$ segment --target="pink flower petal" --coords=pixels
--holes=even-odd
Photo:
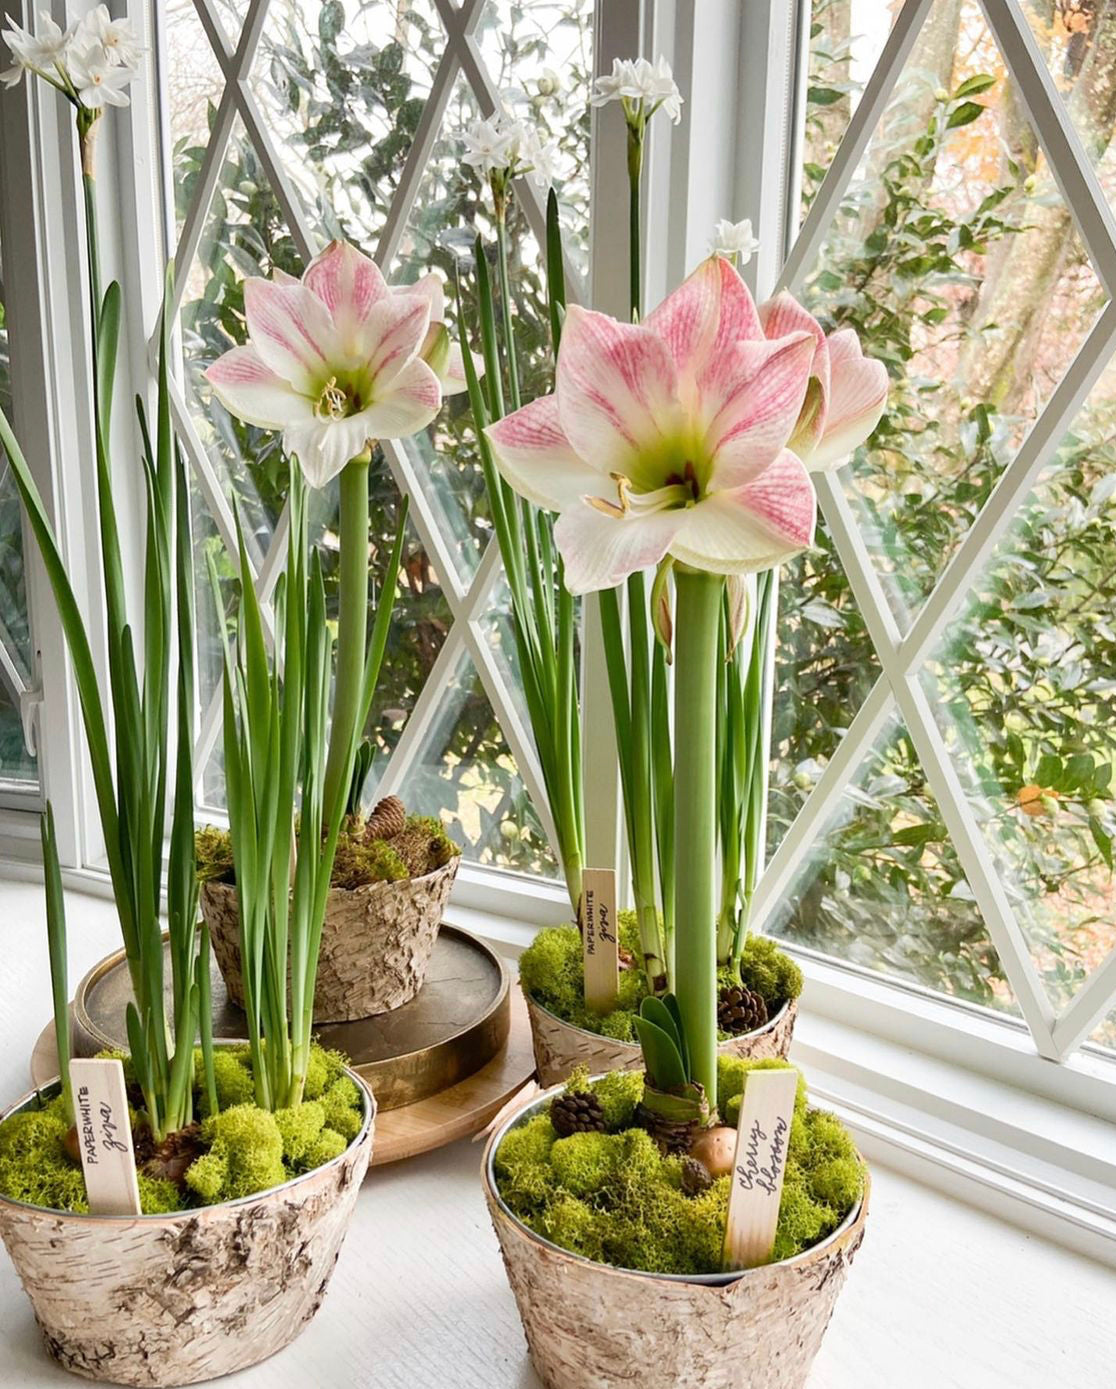
[[[749,290],[733,265],[725,257],[713,256],[706,260],[643,321],[666,342],[679,374],[696,374],[736,341],[762,339],[763,333],[758,314]]]
[[[830,364],[827,340],[819,322],[788,291],[782,291],[761,306],[759,312],[765,335],[773,340],[804,331],[812,334],[815,344],[815,353],[810,374],[817,382],[809,388],[798,424],[790,436],[791,447],[804,458],[812,453],[823,432],[830,394]]]
[[[815,353],[814,340],[808,333],[800,331],[782,340],[738,343],[714,364],[701,382],[700,407],[706,442],[713,459],[712,487],[719,490],[743,486],[766,468],[785,447],[800,414]]]
[[[429,301],[421,296],[390,295],[372,306],[359,330],[360,344],[356,356],[373,378],[373,393],[378,395],[419,353],[425,340],[429,323]]]
[[[656,446],[664,436],[677,435],[681,425],[675,368],[666,344],[647,327],[620,323],[605,315],[571,305],[565,322],[557,366],[556,396],[562,429],[580,459],[606,475],[613,471],[627,472],[641,449]]]
[[[816,496],[805,467],[795,455],[786,450],[758,479],[732,492],[715,492],[682,514],[687,520],[669,549],[673,557],[696,568],[723,574],[740,574],[777,566],[812,543],[816,518]]]
[[[218,399],[238,419],[265,428],[280,428],[313,417],[313,403],[308,397],[300,393],[285,379],[274,372],[263,362],[255,348],[249,345],[236,347],[222,355],[205,373]]]
[[[822,436],[808,462],[812,471],[839,466],[874,430],[885,409],[888,390],[888,377],[884,364],[863,356],[856,333],[846,328],[835,333],[828,339],[831,370],[830,399]]]
[[[320,299],[302,284],[275,284],[259,278],[249,278],[244,285],[245,312],[251,342],[266,365],[307,395],[315,396],[322,383],[330,374],[329,363],[336,355],[337,344],[333,324],[328,311]]]
[[[410,361],[383,387],[377,377],[372,401],[361,417],[366,421],[372,438],[379,439],[406,437],[423,429],[433,420],[441,407],[441,387],[435,374],[426,363],[417,358]]]
[[[413,284],[395,287],[395,294],[410,295],[425,298],[430,304],[430,322],[435,323],[445,322],[445,302],[444,285],[440,276],[434,272],[429,272]]]
[[[570,593],[579,594],[614,587],[632,573],[657,564],[671,546],[671,541],[691,513],[681,509],[613,517],[600,512],[585,501],[580,501],[562,512],[555,526],[555,539],[565,564],[565,580]]]
[[[335,240],[309,266],[302,281],[326,306],[335,325],[339,342],[348,353],[355,353],[361,330],[373,307],[391,294],[379,266],[349,243]]]
[[[578,457],[561,427],[556,396],[547,394],[488,427],[485,431],[498,469],[515,490],[535,505],[547,510],[560,511],[578,505],[584,494],[616,494],[601,475]]]

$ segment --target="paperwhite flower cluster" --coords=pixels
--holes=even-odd
[[[646,120],[661,107],[673,123],[677,124],[681,119],[682,96],[672,74],[671,66],[661,55],[654,65],[645,58],[630,60],[613,59],[613,73],[596,79],[591,100],[593,106],[601,106],[613,101],[622,101],[628,119]]]
[[[754,237],[751,220],[746,218],[736,224],[722,218],[715,225],[711,249],[713,253],[723,255],[735,260],[739,267],[747,265],[760,246],[760,242]]]
[[[473,121],[462,135],[465,151],[462,161],[478,170],[484,177],[500,176],[506,179],[528,174],[539,187],[545,187],[554,180],[557,151],[554,143],[542,141],[534,127],[505,113],[498,113],[489,119]]]
[[[38,33],[27,31],[11,20],[9,29],[0,34],[12,54],[13,66],[0,73],[0,81],[7,87],[14,87],[26,71],[36,74],[57,88],[73,103],[93,112],[107,106],[128,106],[128,98],[125,89],[137,75],[142,51],[129,20],[112,18],[105,4],[101,4],[64,30],[45,12],[40,12]]]

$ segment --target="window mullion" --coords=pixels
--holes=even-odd
[[[1110,295],[1116,294],[1116,217],[1055,84],[1053,76],[1039,48],[1030,23],[1017,0],[979,0],[1048,159],[1052,173],[1075,220],[1098,277]]]
[[[901,643],[901,664],[910,672],[923,661],[1013,520],[1052,458],[1060,442],[1116,352],[1116,301],[1109,301],[1064,377],[1059,381],[1043,411],[1001,477],[970,530],[965,535]]]
[[[893,710],[895,701],[887,677],[881,674],[853,719],[820,777],[764,870],[757,887],[753,909],[756,930],[766,929],[783,895],[791,886],[819,835],[824,833],[836,806]]]
[[[895,21],[881,55],[867,83],[834,159],[814,199],[808,215],[782,268],[779,286],[794,291],[816,260],[849,183],[889,102],[892,92],[914,48],[924,22],[934,0],[908,0]],[[790,177],[799,178],[797,169]]]

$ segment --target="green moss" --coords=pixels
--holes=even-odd
[[[247,1047],[219,1047],[214,1050],[214,1073],[219,1110],[241,1105],[249,1105],[255,1102],[255,1087],[250,1064],[250,1055]],[[203,1088],[202,1064],[199,1050],[195,1057],[195,1085]]]
[[[321,1100],[326,1126],[343,1135],[349,1142],[356,1137],[363,1123],[363,1116],[360,1092],[349,1076],[342,1075],[331,1083]]]
[[[718,1055],[718,1108],[725,1123],[733,1126],[738,1122],[740,1099],[748,1072],[752,1070],[789,1069],[791,1063],[779,1058],[745,1059],[732,1056]],[[795,1105],[796,1113],[804,1113],[807,1103],[807,1090],[805,1078],[799,1073]]]
[[[351,889],[368,883],[406,880],[409,876],[406,863],[387,841],[379,840],[365,841],[346,835],[339,836],[331,881],[332,886],[345,889]]]
[[[322,1105],[314,1100],[296,1106],[275,1111],[274,1117],[282,1138],[282,1153],[284,1161],[291,1165],[301,1165],[317,1142],[325,1123],[325,1113]]]
[[[316,1045],[312,1045],[308,1063],[304,1091],[304,1100],[318,1100],[340,1079],[344,1077],[348,1059],[340,1052],[327,1050]]]
[[[202,1129],[203,1140],[210,1145],[209,1153],[196,1160],[186,1172],[185,1182],[210,1204],[237,1199],[282,1184],[289,1176],[283,1164],[283,1137],[274,1114],[250,1105],[237,1105],[205,1120]],[[203,1174],[204,1191],[197,1185],[194,1170],[199,1162],[204,1163]],[[213,1181],[219,1171],[220,1180],[217,1190],[213,1192]]]
[[[312,1170],[340,1156],[352,1141],[329,1127],[322,1130],[316,1142],[307,1154],[302,1170]]]
[[[230,834],[226,831],[210,825],[195,831],[195,847],[196,871],[199,882],[216,881],[233,882],[235,879]]]
[[[152,1178],[141,1172],[137,1176],[141,1208],[144,1214],[163,1214],[185,1209],[187,1203],[182,1188],[172,1181]]]
[[[584,1000],[584,975],[580,933],[574,924],[542,929],[520,959],[520,979],[525,990],[537,1002],[568,1023],[620,1041],[635,1042],[634,1018],[647,991],[643,969],[636,967],[621,969],[616,1010],[602,1015],[587,1009]],[[797,965],[768,937],[750,937],[744,948],[740,972],[745,984],[761,993],[772,1012],[802,991],[802,975]],[[617,916],[620,948],[636,962],[642,957],[636,913],[626,910]],[[729,972],[722,971],[720,983],[729,982]]]
[[[187,1169],[183,1186],[139,1172],[140,1205],[145,1213],[164,1213],[238,1198],[271,1188],[340,1156],[359,1132],[363,1117],[361,1091],[344,1072],[345,1059],[339,1052],[329,1052],[314,1044],[309,1058],[307,1098],[299,1105],[272,1113],[256,1108],[248,1047],[218,1047],[214,1059],[220,1110],[216,1116],[206,1115],[200,1052],[195,1053],[195,1109],[202,1121],[202,1141],[210,1146]],[[53,1209],[83,1212],[88,1208],[81,1169],[66,1152],[64,1140],[70,1125],[59,1096],[41,1108],[15,1115],[0,1124],[0,1194]]]
[[[627,1128],[643,1079],[638,1073],[614,1073],[590,1085],[583,1069],[570,1079],[571,1089],[591,1088],[601,1098],[610,1132],[558,1137],[545,1111],[507,1133],[495,1154],[497,1188],[515,1214],[539,1234],[570,1251],[614,1266],[654,1272],[693,1274],[719,1271],[730,1184],[729,1177],[720,1178],[702,1194],[690,1197],[681,1187],[681,1159],[663,1156],[644,1130]],[[804,1082],[800,1081],[788,1147],[787,1168],[773,1259],[785,1259],[804,1251],[836,1228],[860,1198],[863,1174],[850,1136],[832,1114],[808,1109]],[[719,1067],[719,1098],[722,1105],[737,1105],[749,1069],[789,1068],[779,1060],[744,1062],[722,1057]]]
[[[347,821],[339,836],[331,878],[331,886],[349,889],[376,882],[399,881],[433,871],[461,854],[461,849],[446,834],[441,822],[434,817],[410,816],[400,833],[389,840],[365,838],[365,820],[356,817]],[[195,833],[196,870],[199,881],[236,882],[228,831],[208,825]]]

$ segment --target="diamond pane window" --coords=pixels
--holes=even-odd
[[[495,99],[547,125],[560,145],[559,193],[583,222],[588,198],[588,104],[593,6],[584,0],[538,6],[469,0],[456,8],[430,0],[277,0],[249,8],[238,0],[172,0],[164,20],[168,46],[164,96],[175,207],[168,215],[176,239],[182,359],[177,406],[178,434],[194,469],[196,553],[213,552],[226,587],[226,614],[215,613],[207,582],[198,586],[201,805],[219,812],[223,800],[218,701],[220,626],[235,605],[229,550],[235,504],[245,528],[261,595],[269,599],[281,564],[288,465],[274,437],[233,420],[212,397],[203,379],[206,366],[246,335],[240,279],[281,269],[295,274],[334,236],[353,240],[402,283],[434,267],[444,275],[451,301],[458,264],[472,257],[475,232],[489,230],[485,187],[461,158],[460,132],[470,119],[491,112]],[[441,815],[476,861],[553,876],[556,866],[532,798],[540,784],[510,661],[492,637],[505,601],[466,404],[453,398],[424,436],[385,446],[373,465],[370,560],[375,584],[405,494],[410,500],[410,520],[392,635],[368,732],[377,747],[370,793],[396,790],[416,809]],[[538,240],[542,206],[537,188],[519,188],[512,224],[514,308],[526,342],[527,393],[546,388],[548,334]],[[337,486],[318,497],[314,526],[329,588],[335,587]]]
[[[892,376],[889,412],[872,438],[838,474],[819,477],[819,546],[783,575],[765,914],[775,932],[844,961],[1023,1019],[1042,1054],[1060,1059],[1086,1040],[1112,1052],[1116,970],[1112,697],[1116,682],[1116,454],[1113,449],[1116,252],[1101,207],[1116,186],[1106,163],[1116,122],[1110,54],[1116,50],[1116,21],[1104,6],[933,0],[927,5],[813,0],[801,230],[783,276],[829,327],[852,326]]]
[[[0,449],[0,788],[5,781],[28,785],[36,780],[36,763],[25,746],[20,706],[20,695],[27,689],[32,658],[23,559],[21,511],[17,492],[5,454]],[[3,276],[4,266],[0,260],[0,408],[11,418],[10,344],[4,313]]]

